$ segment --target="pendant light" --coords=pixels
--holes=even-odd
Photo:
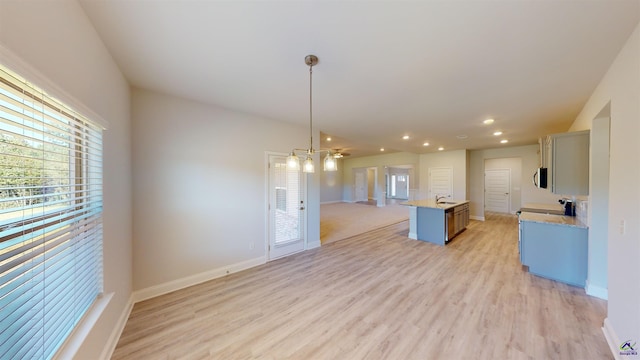
[[[306,157],[302,165],[302,171],[306,173],[314,173],[315,167],[313,159],[313,155],[316,153],[328,152],[324,160],[324,171],[337,171],[337,161],[330,150],[319,150],[317,151],[313,149],[313,132],[312,109],[312,69],[318,62],[317,56],[313,55],[307,55],[305,58],[305,62],[309,67],[309,122],[310,140],[308,149],[296,149],[292,150],[287,158],[286,162],[289,169],[296,170],[300,170],[300,160],[295,151],[306,152]]]

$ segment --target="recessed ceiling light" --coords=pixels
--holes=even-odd
[[[499,142],[502,143],[505,144],[503,143],[508,143],[508,140],[506,139],[504,139]]]
[[[445,149],[443,147],[439,147],[438,149],[439,151],[443,151]]]
[[[402,139],[407,140],[409,139],[409,136],[408,135],[404,135],[402,138]]]
[[[383,152],[386,150],[384,148],[380,148],[380,151]]]
[[[426,142],[422,144],[424,145],[422,146],[426,146],[425,147],[430,145],[428,144],[430,143]]]
[[[461,134],[462,135],[457,135],[456,137],[461,140],[467,139],[468,137],[467,135]]]
[[[487,119],[482,122],[487,125],[488,125],[493,123],[494,121],[494,119]]]
[[[331,137],[327,137],[326,139],[327,141],[331,141],[333,139]]]
[[[492,134],[495,136],[499,136],[503,134],[502,131],[497,131]]]

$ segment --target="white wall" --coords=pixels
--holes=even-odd
[[[265,151],[287,154],[293,148],[302,146],[308,134],[306,128],[230,111],[214,106],[134,88],[132,100],[133,143],[134,267],[134,289],[143,298],[179,288],[194,283],[264,262],[266,253]],[[307,206],[309,241],[319,244],[319,182],[321,166],[316,160],[317,171],[307,179],[309,195]],[[252,242],[256,244],[255,248],[249,249]]]
[[[471,188],[469,198],[471,202],[470,209],[470,215],[475,218],[484,218],[484,168],[486,159],[510,158],[517,157],[522,160],[521,167],[520,205],[532,202],[540,203],[557,204],[557,200],[562,196],[552,194],[548,189],[542,189],[536,188],[530,180],[533,174],[540,164],[538,149],[538,145],[528,145],[526,146],[508,147],[480,150],[474,150],[470,151],[470,174],[469,179]],[[512,205],[515,204],[512,198]]]
[[[619,341],[629,340],[640,341],[640,247],[640,171],[639,163],[640,147],[640,71],[640,26],[639,24],[595,90],[570,129],[574,131],[589,129],[593,121],[610,101],[610,140],[609,212],[608,241],[608,316],[605,322],[605,331],[609,336],[611,347],[619,347]],[[620,225],[624,221],[624,232]]]
[[[377,167],[378,186],[377,193],[385,192],[385,166],[392,167],[402,165],[410,168],[415,169],[414,174],[418,174],[419,160],[419,155],[410,153],[400,152],[396,153],[355,158],[346,158],[343,162],[344,166],[343,179],[343,201],[353,201],[355,196],[354,191],[354,176],[353,169]],[[411,188],[418,187],[420,183],[416,175],[411,180],[412,183]]]
[[[425,197],[428,193],[429,185],[429,179],[428,172],[429,168],[438,167],[451,167],[453,170],[453,200],[467,200],[467,187],[468,177],[467,154],[467,150],[457,150],[455,151],[446,151],[435,153],[422,154],[420,157],[419,175],[420,183],[419,188],[421,197]]]
[[[0,1],[0,44],[16,55],[68,95],[110,123],[104,137],[104,291],[111,299],[94,326],[90,328],[86,338],[82,338],[83,333],[78,333],[66,350],[73,352],[73,346],[79,346],[76,359],[97,359],[118,338],[109,338],[119,335],[119,323],[129,311],[132,283],[131,232],[131,184],[129,94],[128,85],[79,5],[74,1]],[[39,84],[46,90],[51,90],[45,85]],[[9,61],[3,56],[0,62]]]

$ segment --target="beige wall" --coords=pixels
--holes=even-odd
[[[640,270],[640,175],[639,156],[640,158],[640,114],[640,24],[633,33],[571,127],[572,132],[591,128],[592,121],[610,103],[610,157],[608,247],[608,315],[604,329],[618,341],[630,339],[637,342],[640,336]],[[624,221],[624,233],[620,225]]]
[[[104,240],[103,244],[104,264],[104,292],[110,300],[101,315],[92,326],[82,326],[67,345],[64,358],[68,358],[78,349],[76,359],[97,359],[111,345],[115,346],[120,327],[128,314],[132,288],[131,225],[131,173],[130,150],[131,145],[129,107],[130,96],[128,84],[100,40],[83,11],[75,1],[0,1],[0,45],[10,51],[62,91],[57,93],[50,85],[35,83],[67,102],[76,102],[96,113],[110,124],[103,137],[104,175]],[[11,60],[4,54],[0,61],[4,63]],[[28,74],[21,74],[30,78]]]
[[[308,136],[307,128],[243,114],[188,100],[135,89],[132,96],[133,146],[133,174],[134,262],[133,283],[137,299],[155,295],[265,262],[267,233],[266,218],[266,152],[288,153]],[[319,244],[319,179],[322,166],[316,161],[317,171],[308,177],[307,227],[310,241]]]
[[[338,159],[337,162],[338,166],[338,170],[334,172],[324,172],[320,167],[320,182],[321,186],[320,191],[320,199],[321,203],[340,202],[342,200],[344,165],[342,159]]]

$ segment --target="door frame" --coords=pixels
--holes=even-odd
[[[307,177],[304,173],[301,173],[302,199],[303,199],[305,209],[302,218],[302,228],[301,232],[302,240],[302,249],[283,255],[272,257],[271,254],[270,244],[272,228],[270,214],[271,203],[270,205],[271,195],[270,191],[271,187],[270,161],[272,157],[287,157],[288,153],[273,152],[265,151],[265,181],[264,200],[265,222],[264,252],[266,262],[278,259],[307,250],[308,246],[308,213],[307,209],[308,205],[308,200]]]

